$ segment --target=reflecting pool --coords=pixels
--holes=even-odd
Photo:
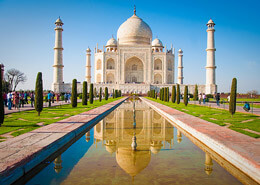
[[[82,137],[61,154],[53,161],[26,183],[29,184],[121,184],[173,184],[220,185],[227,184],[227,185],[242,184],[237,179],[213,160],[213,154],[202,148],[192,144],[197,142],[189,139],[184,132],[178,129],[171,123],[155,111],[147,106],[144,102],[128,100],[97,124]]]

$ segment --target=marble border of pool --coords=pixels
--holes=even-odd
[[[74,139],[87,129],[90,128],[99,121],[101,120],[125,101],[128,97],[123,98],[88,111],[68,118],[32,131],[16,137],[5,142],[0,143],[0,185],[10,184],[14,182],[46,159],[61,148]]]
[[[140,98],[145,102],[152,108],[161,114],[165,117],[172,121],[178,126],[190,134],[211,149],[221,156],[250,177],[260,184],[260,140],[242,134],[229,129],[201,119],[161,104],[144,98]]]

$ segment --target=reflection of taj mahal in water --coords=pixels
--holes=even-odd
[[[159,88],[164,87],[170,87],[171,90],[172,85],[177,83],[180,84],[182,93],[184,89],[183,77],[183,52],[180,48],[178,51],[178,71],[177,82],[175,82],[175,49],[171,46],[170,50],[157,38],[153,39],[152,31],[149,25],[136,15],[136,10],[133,15],[121,25],[117,31],[117,39],[113,38],[109,39],[103,49],[99,49],[98,44],[95,49],[94,62],[94,79],[95,87],[108,87],[110,93],[114,89],[122,90],[122,93],[129,93],[133,92],[140,93],[146,93],[152,89],[159,91]],[[210,19],[207,24],[208,30],[207,28],[208,37],[207,44],[206,81],[205,85],[198,85],[199,93],[213,94],[217,92],[217,88],[215,80],[215,60],[214,27],[215,23]],[[63,66],[62,27],[63,23],[60,18],[55,22],[56,26],[55,30],[56,32],[54,62],[54,79],[52,89],[56,92],[63,92],[71,90],[71,84],[63,82]],[[91,51],[89,47],[86,51],[86,73],[85,80],[89,83],[91,83]],[[195,85],[189,85],[189,90],[191,94],[194,90]],[[78,91],[82,92],[82,84],[78,84]]]
[[[137,101],[135,104],[135,112],[136,128],[134,128],[133,122],[135,122],[133,118],[133,102],[128,101],[111,113],[94,127],[94,144],[97,145],[100,141],[108,153],[116,155],[116,161],[121,168],[128,174],[133,177],[135,176],[148,166],[151,160],[151,153],[156,154],[165,149],[168,150],[173,148],[174,134],[174,130],[172,125],[158,113],[143,103]],[[212,173],[212,165],[213,165],[211,157],[206,152],[205,165],[205,171],[208,175]],[[137,150],[133,152],[131,145],[134,133],[137,139]],[[182,133],[177,129],[177,141],[179,144],[182,140]],[[89,141],[89,131],[86,134],[86,140]]]

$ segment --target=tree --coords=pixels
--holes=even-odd
[[[167,89],[167,102],[169,102],[169,87],[165,88]]]
[[[3,78],[2,80],[2,75],[0,75],[0,126],[3,124],[4,120],[4,106],[3,93],[2,95],[3,89],[2,84]]]
[[[196,83],[195,87],[194,96],[194,101],[198,101],[198,87]]]
[[[176,89],[175,85],[173,86],[172,87],[172,94],[171,99],[172,103],[175,103],[176,99]]]
[[[105,100],[108,100],[108,89],[109,88],[105,87]]]
[[[27,78],[24,73],[23,73],[16,69],[10,69],[8,70],[7,71],[5,75],[7,80],[7,82],[8,82],[10,86],[10,90],[15,91],[16,88],[18,84],[22,82],[22,83],[26,81],[27,79]]]
[[[102,88],[100,86],[99,99],[100,103],[102,100]]]
[[[119,97],[123,96],[122,95],[122,93],[120,89],[119,91]]]
[[[186,107],[188,103],[188,86],[185,86],[184,95],[184,103]]]
[[[175,103],[180,104],[180,87],[178,83],[177,85],[177,89],[176,98],[177,102]]]
[[[232,83],[230,96],[229,109],[230,114],[231,112],[232,118],[234,114],[235,114],[236,110],[236,104],[237,88],[237,79],[235,78],[233,78]]]
[[[93,83],[91,83],[90,85],[89,96],[90,101],[89,99],[90,104],[93,104],[93,99],[94,99],[93,95],[94,97],[93,90]]]
[[[118,90],[115,90],[115,98],[119,97],[118,96]]]
[[[71,101],[72,107],[77,107],[77,80],[75,79],[73,79],[72,84],[72,88]]]
[[[85,81],[83,82],[83,86],[82,99],[82,105],[87,105],[87,82]]]
[[[97,96],[97,91],[95,86],[94,91],[94,95],[93,93],[95,99]]]
[[[115,97],[115,90],[113,88],[113,100]]]
[[[35,109],[38,113],[38,116],[40,116],[40,114],[43,109],[43,88],[42,77],[42,73],[40,72],[38,72],[36,81],[35,92]]]

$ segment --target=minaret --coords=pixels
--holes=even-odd
[[[58,18],[55,23],[56,24],[55,31],[55,38],[54,57],[54,62],[53,69],[54,67],[52,90],[55,92],[62,92],[63,78],[63,56],[62,37],[62,33],[63,29],[62,27],[63,23],[60,18]]]
[[[183,84],[183,77],[184,79],[183,74],[183,52],[180,48],[178,52],[179,53],[178,56],[178,84]]]
[[[207,30],[207,50],[206,48],[207,53],[207,57],[206,72],[206,94],[214,94],[218,91],[217,90],[215,79],[215,68],[216,70],[215,61],[215,54],[216,48],[215,50],[214,34],[215,30],[214,27],[215,23],[210,19],[207,24],[208,29]]]
[[[87,48],[86,53],[86,75],[85,79],[89,85],[91,82],[91,52],[90,48]]]
[[[212,173],[213,169],[213,164],[212,159],[208,153],[206,151],[205,156],[205,171],[207,175],[210,175]]]

